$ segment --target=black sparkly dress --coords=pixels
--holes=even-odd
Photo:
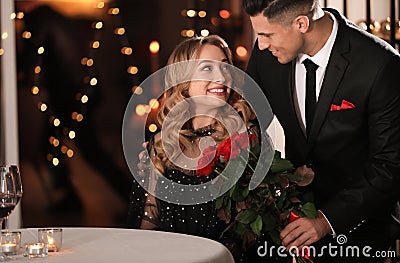
[[[266,262],[264,258],[257,257],[256,252],[256,247],[245,252],[240,248],[242,241],[240,237],[221,237],[222,233],[228,225],[217,216],[217,211],[214,200],[194,205],[182,205],[161,200],[151,195],[134,179],[129,203],[128,218],[128,227],[132,228],[151,229],[170,232],[188,234],[212,239],[225,245],[232,253],[236,262]],[[141,184],[148,187],[152,180],[156,182],[153,187],[157,196],[161,196],[168,195],[169,191],[168,187],[165,187],[163,178],[165,177],[174,182],[185,185],[197,185],[205,183],[213,179],[209,176],[197,177],[193,171],[186,171],[179,168],[173,169],[166,169],[164,176],[156,178],[148,175],[144,175]],[[259,139],[259,130],[253,126],[247,129],[249,133],[256,133]],[[278,262],[272,260],[267,262]]]
[[[154,199],[156,203],[152,203],[150,198],[145,199],[143,196],[148,195],[142,187],[135,181],[133,185],[129,206],[128,219],[129,226],[136,228],[141,228],[143,220],[153,224],[157,230],[195,235],[216,240],[218,240],[220,235],[227,225],[217,217],[215,206],[215,201],[194,205],[182,205],[171,203],[158,199]],[[165,176],[172,181],[187,185],[194,185],[203,183],[211,179],[207,177],[198,177],[186,174],[182,171],[177,169],[170,169],[165,171]],[[159,180],[156,187],[156,194],[163,195],[165,190],[161,180]]]

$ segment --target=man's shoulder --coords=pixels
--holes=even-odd
[[[391,57],[395,55],[399,56],[398,52],[386,41],[381,38],[370,33],[361,28],[340,14],[340,13],[333,9],[327,10],[335,16],[339,23],[337,39],[335,42],[344,42],[349,43],[351,52],[368,52],[368,57],[373,56],[382,58]]]

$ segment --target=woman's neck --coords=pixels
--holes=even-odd
[[[207,116],[197,116],[192,119],[192,126],[193,130],[196,130],[209,125],[215,124],[216,120],[214,118]]]

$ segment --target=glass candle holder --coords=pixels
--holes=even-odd
[[[48,256],[48,252],[47,245],[43,243],[34,243],[32,244],[26,244],[25,247],[25,251],[24,255],[25,257],[34,258],[41,258],[46,257]]]
[[[47,245],[48,251],[49,252],[55,252],[59,251],[62,245],[62,229],[60,228],[41,228],[43,229],[38,229],[38,241]]]
[[[2,231],[1,234],[1,245],[0,243],[1,248],[1,252],[7,255],[14,255],[18,252],[20,248],[21,236],[21,232],[19,231]]]

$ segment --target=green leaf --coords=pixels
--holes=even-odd
[[[229,191],[229,197],[232,197],[234,190],[235,192],[236,186],[237,185],[234,185]]]
[[[262,217],[259,215],[257,215],[256,220],[253,221],[250,225],[251,228],[254,233],[258,236],[260,236],[262,227],[263,225]]]
[[[265,213],[267,214],[263,214],[262,219],[263,219],[263,223],[264,231],[268,232],[275,228],[276,226],[276,218],[270,213]]]
[[[280,196],[278,198],[277,196],[276,206],[280,209],[282,208],[285,202],[286,198],[286,192],[284,191],[282,191]]]
[[[267,198],[270,194],[269,189],[265,188],[261,190],[256,194],[259,196],[263,198]]]
[[[290,173],[283,173],[282,176],[283,176],[289,180],[289,182],[300,182],[304,180],[304,177],[301,176],[296,174]]]
[[[304,213],[307,218],[317,218],[318,215],[317,210],[314,204],[310,202],[303,204],[300,210]]]
[[[235,185],[235,187],[234,191],[233,191],[231,196],[234,201],[243,201],[244,199],[241,193],[242,189],[237,185]]]
[[[220,209],[222,206],[224,199],[222,196],[216,199],[216,204],[215,202],[216,209]]]
[[[240,236],[242,236],[247,230],[247,229],[246,225],[243,224],[239,222],[236,225],[235,232]]]
[[[281,173],[285,171],[289,171],[293,169],[293,165],[290,161],[286,159],[282,159],[279,151],[275,151],[275,155],[271,165],[271,167],[270,169],[272,173]]]
[[[299,210],[293,210],[298,216],[303,217],[307,217],[303,211]]]
[[[254,155],[259,156],[259,155],[261,151],[261,146],[260,144],[256,144],[255,146],[251,148],[251,151]]]
[[[241,193],[244,198],[246,198],[249,194],[250,191],[248,187],[245,187],[242,191]]]
[[[236,190],[233,194],[232,197],[233,200],[236,201],[242,201],[248,196],[249,192],[249,191],[248,187],[240,186],[237,185]]]
[[[238,221],[244,224],[248,224],[256,219],[257,215],[257,212],[253,209],[250,208],[246,210],[239,216]]]
[[[229,216],[230,218],[231,205],[232,203],[230,199],[229,200],[226,208],[227,212],[228,214],[229,212]]]
[[[276,229],[275,229],[270,232],[269,233],[270,236],[273,242],[277,245],[281,245],[281,243],[280,232]]]
[[[268,184],[279,184],[280,182],[280,175],[277,173],[274,174],[268,173],[266,177],[265,178],[265,182]]]

